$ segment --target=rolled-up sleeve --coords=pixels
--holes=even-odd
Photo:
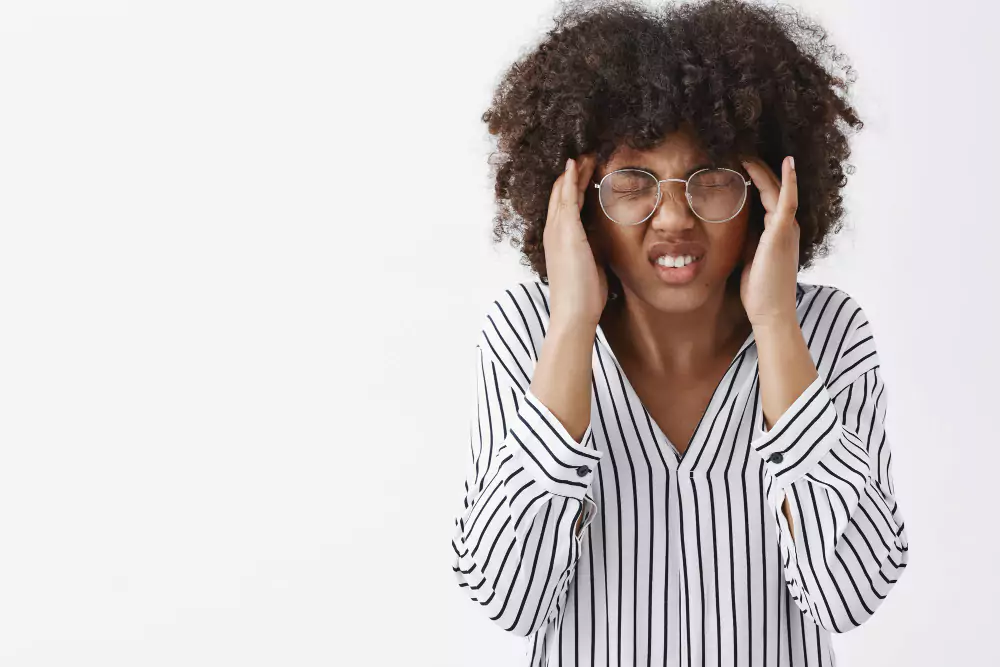
[[[894,492],[889,439],[885,427],[887,393],[870,324],[858,304],[848,296],[845,312],[852,315],[833,365],[821,365],[819,375],[768,430],[762,420],[751,445],[764,461],[765,480],[781,551],[785,581],[797,606],[819,625],[832,632],[844,632],[860,625],[880,606],[907,566],[909,546],[905,523]],[[794,535],[780,507],[787,497]]]
[[[462,508],[455,519],[452,567],[460,587],[503,629],[523,637],[536,632],[561,613],[580,554],[581,543],[594,516],[595,505],[589,491],[603,453],[593,448],[593,432],[589,424],[579,441],[573,439],[564,426],[530,390],[530,373],[536,360],[526,329],[513,328],[499,299],[491,309],[476,348],[476,397],[470,430],[468,467]]]

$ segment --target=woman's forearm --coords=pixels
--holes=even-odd
[[[771,325],[758,325],[753,328],[758,352],[762,410],[766,428],[770,429],[799,396],[819,376],[797,319],[791,318]],[[794,531],[790,510],[786,497],[782,509],[793,535]]]
[[[559,420],[575,440],[579,442],[590,423],[592,356],[597,324],[586,324],[553,320],[542,343],[539,359],[534,370],[530,386],[531,391]]]

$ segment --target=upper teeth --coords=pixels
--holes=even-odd
[[[685,256],[674,257],[669,255],[664,255],[656,259],[656,263],[668,267],[680,267],[685,266],[700,258],[700,256],[685,255]]]

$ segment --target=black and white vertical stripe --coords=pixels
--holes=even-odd
[[[890,447],[885,430],[886,391],[869,322],[855,300],[838,288],[799,283],[797,312],[819,375],[769,430],[763,421],[755,346],[751,333],[722,379],[683,456],[679,454],[639,400],[599,328],[593,349],[591,422],[578,442],[528,387],[549,319],[547,284],[524,281],[505,291],[489,308],[475,352],[477,378],[463,503],[455,521],[452,567],[460,587],[502,629],[527,637],[525,665],[601,666],[640,665],[759,667],[835,665],[829,636],[859,626],[877,610],[908,563],[908,538],[893,488]],[[793,520],[794,539],[780,507],[787,496]],[[574,528],[582,513],[584,528],[578,537]]]

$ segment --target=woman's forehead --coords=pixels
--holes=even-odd
[[[675,144],[673,145],[661,145],[655,148],[647,150],[637,150],[629,148],[615,152],[604,166],[605,173],[628,166],[646,168],[658,174],[682,174],[699,165],[708,165],[712,162],[707,152],[694,145],[683,146]]]
[[[644,167],[660,174],[683,174],[698,166],[708,166],[725,167],[740,170],[740,160],[735,156],[723,156],[712,159],[711,155],[702,143],[688,132],[678,131],[666,136],[659,144],[647,149],[637,149],[625,143],[618,146],[604,164],[599,166],[598,171],[603,174],[625,167]]]
[[[618,145],[609,159],[608,165],[641,164],[649,164],[656,163],[664,166],[681,168],[697,162],[702,162],[708,160],[708,153],[690,129],[683,128],[668,134],[656,145],[647,149],[637,149],[625,143]]]

